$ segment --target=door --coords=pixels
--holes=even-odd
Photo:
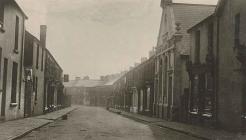
[[[32,84],[32,82],[30,81],[26,81],[25,84],[25,94],[24,109],[24,117],[30,117],[32,115],[31,112],[31,105],[32,107],[31,103],[32,97],[31,99],[32,95],[32,91],[33,93],[32,87],[33,89]]]
[[[6,102],[6,94],[7,82],[7,78],[8,64],[8,59],[5,58],[4,61],[3,76],[3,84],[2,88],[3,86],[2,97],[1,111],[1,115],[2,117],[5,116],[5,112]]]
[[[171,117],[171,109],[173,97],[173,79],[171,75],[170,74],[168,81],[168,107],[167,118],[170,119]]]

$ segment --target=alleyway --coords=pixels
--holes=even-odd
[[[198,139],[173,131],[153,126],[149,126],[145,124],[129,119],[113,113],[109,112],[102,108],[88,107],[84,107],[82,106],[69,114],[68,120],[59,120],[29,134],[22,138],[21,140],[198,140]]]

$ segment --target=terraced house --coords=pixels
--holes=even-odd
[[[245,43],[246,31],[245,33],[246,13],[245,7],[246,3],[244,0],[237,0],[231,1],[223,0],[219,0],[217,7],[214,13],[190,29],[189,32],[191,36],[191,53],[190,62],[187,69],[190,76],[190,88],[189,105],[190,119],[192,123],[203,125],[209,124],[215,126],[234,131],[245,130],[246,125],[245,120],[246,113],[245,70],[246,51]]]
[[[186,111],[187,109],[185,105],[186,93],[187,95],[189,84],[188,79],[188,75],[186,71],[186,62],[188,59],[190,46],[189,45],[190,39],[188,33],[185,31],[189,28],[205,18],[213,12],[216,6],[210,5],[192,4],[180,3],[176,3],[171,0],[161,0],[161,6],[163,10],[162,15],[159,33],[159,36],[156,49],[155,84],[154,112],[155,116],[168,120],[186,121]]]
[[[19,118],[24,116],[24,87],[23,76],[24,70],[23,66],[24,54],[24,48],[25,26],[25,21],[27,18],[26,14],[22,10],[14,0],[1,0],[0,3],[0,87],[1,91],[0,96],[1,119],[6,120],[10,120]]]
[[[44,78],[45,62],[46,44],[45,46],[46,34],[46,26],[42,25],[40,29],[41,29],[41,34],[40,39],[38,39],[26,30],[25,37],[25,50],[24,54],[25,54],[24,58],[25,76],[29,78],[26,80],[25,89],[25,117],[27,117],[33,115],[39,115],[43,113],[44,112],[43,108],[44,90]]]
[[[44,84],[43,109],[45,113],[48,112],[53,111],[62,107],[63,107],[64,104],[63,103],[65,97],[64,95],[63,74],[63,70],[56,60],[47,48],[46,50],[45,57],[45,61],[44,80]]]

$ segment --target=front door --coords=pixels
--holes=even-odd
[[[27,81],[25,84],[25,95],[24,110],[24,117],[30,117],[32,115],[31,112],[31,106],[32,92],[32,83],[31,81]]]
[[[170,119],[171,119],[172,113],[170,112],[172,112],[171,108],[173,100],[173,79],[171,75],[170,74],[168,81],[168,109],[167,118]]]
[[[3,71],[4,69],[3,74],[3,86],[2,97],[1,112],[1,116],[4,117],[5,115],[6,100],[6,95],[7,81],[7,77],[8,63],[8,59],[5,58],[4,61],[4,66]]]

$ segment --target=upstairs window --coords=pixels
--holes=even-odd
[[[195,63],[200,63],[200,31],[196,31],[195,36]]]
[[[39,48],[40,48],[38,43],[37,48],[36,61],[36,67],[38,70],[39,66]]]
[[[18,51],[19,37],[19,18],[20,17],[16,16],[16,20],[15,29],[15,42],[14,51],[17,52]]]
[[[4,3],[0,1],[0,28],[4,27],[3,26],[4,18]]]
[[[44,63],[43,65],[44,61],[44,49],[42,47],[42,52],[41,65],[41,71],[43,71],[44,67]]]
[[[208,52],[212,54],[213,53],[213,49],[214,37],[214,24],[212,23],[209,24],[208,35]]]
[[[239,47],[240,43],[240,14],[237,14],[235,17],[235,30],[234,37],[235,47],[234,45],[235,48]]]
[[[36,77],[35,82],[35,101],[37,101],[37,96],[38,92],[37,94],[38,90],[38,77]]]

